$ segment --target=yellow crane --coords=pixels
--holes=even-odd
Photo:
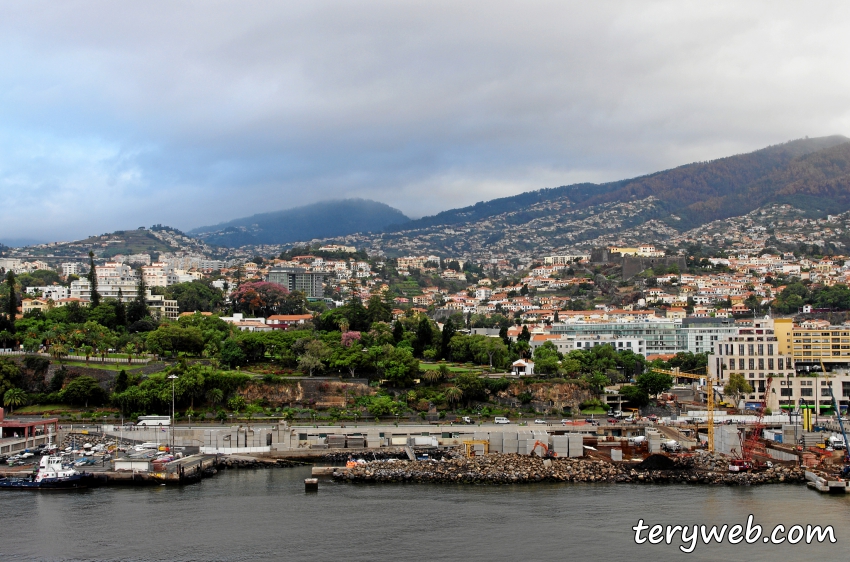
[[[707,408],[708,412],[707,427],[707,436],[708,450],[713,453],[715,449],[714,436],[714,382],[713,378],[706,374],[682,372],[677,366],[671,370],[656,368],[650,369],[654,372],[668,375],[674,378],[702,379],[706,379],[706,386],[708,387],[707,396]]]

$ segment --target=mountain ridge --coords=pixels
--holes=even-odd
[[[229,247],[264,244],[284,244],[296,241],[343,236],[357,232],[369,232],[380,231],[390,225],[404,223],[411,220],[399,210],[382,203],[366,199],[351,198],[324,201],[284,210],[258,214],[229,221],[215,225],[195,228],[187,234],[200,238],[213,245]]]
[[[511,196],[484,201],[465,207],[446,211],[387,228],[388,232],[410,231],[418,228],[457,224],[477,220],[507,212],[516,211],[540,202],[566,198],[579,207],[589,207],[603,203],[646,198],[650,196],[658,197],[672,214],[682,213],[680,226],[695,226],[721,218],[713,212],[701,217],[698,212],[712,207],[700,207],[699,203],[711,198],[720,199],[742,189],[789,164],[793,160],[827,149],[850,143],[850,139],[841,135],[832,135],[824,137],[799,139],[749,152],[702,162],[691,163],[633,178],[600,184],[582,183],[531,191]]]

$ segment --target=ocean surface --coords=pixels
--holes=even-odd
[[[0,560],[48,561],[107,560],[150,561],[194,561],[337,560],[341,561],[412,560],[461,561],[599,560],[716,561],[848,560],[850,544],[850,497],[821,495],[800,485],[734,488],[673,485],[550,484],[499,486],[401,484],[357,485],[321,482],[319,493],[305,494],[303,479],[310,476],[308,467],[294,469],[230,470],[198,484],[182,487],[115,487],[63,492],[0,492]],[[669,544],[635,544],[633,528],[641,518],[649,525],[745,525],[748,515],[769,531],[775,524],[833,526],[837,543],[784,545],[750,544],[698,544],[690,555],[679,551],[680,540]]]

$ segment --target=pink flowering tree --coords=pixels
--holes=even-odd
[[[347,331],[342,334],[341,339],[341,344],[345,347],[349,347],[354,344],[359,342],[361,338],[361,332],[357,331]]]
[[[247,282],[240,285],[230,296],[237,309],[242,312],[247,312],[254,316],[258,315],[268,316],[276,313],[279,307],[289,293],[287,288],[276,283],[262,282]]]

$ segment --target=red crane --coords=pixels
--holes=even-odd
[[[761,461],[753,459],[754,454],[763,458],[767,457],[766,449],[761,439],[763,435],[764,425],[763,419],[765,411],[767,407],[767,401],[770,393],[772,381],[772,377],[768,377],[765,386],[764,395],[756,412],[756,420],[748,434],[742,438],[741,454],[737,458],[740,463],[733,463],[742,468],[749,468],[761,464]]]

